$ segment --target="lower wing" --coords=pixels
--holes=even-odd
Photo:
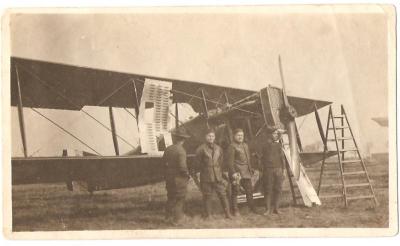
[[[60,183],[65,182],[69,188],[72,187],[72,181],[83,181],[87,183],[89,191],[114,189],[132,187],[145,185],[163,181],[164,177],[164,166],[161,156],[139,155],[132,156],[111,156],[107,157],[101,156],[82,156],[60,157],[50,157],[12,158],[12,185],[25,184],[52,183]]]

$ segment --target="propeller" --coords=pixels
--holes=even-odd
[[[281,58],[279,54],[279,67],[282,86],[283,99],[286,112],[285,123],[288,136],[289,140],[289,146],[291,159],[291,163],[292,170],[294,177],[298,180],[300,176],[300,158],[298,141],[297,136],[298,136],[297,129],[295,121],[296,113],[295,109],[289,104],[288,98],[286,94],[285,82],[283,72]]]

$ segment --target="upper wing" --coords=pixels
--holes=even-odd
[[[144,75],[117,72],[42,61],[11,57],[11,105],[16,106],[18,102],[17,80],[19,76],[22,96],[22,103],[24,107],[78,110],[85,106],[107,106],[132,108],[136,107],[136,102],[140,100],[145,79],[152,79],[173,82],[172,89],[174,102],[186,102],[190,104],[196,112],[202,111],[201,89],[204,89],[204,93],[207,100],[208,109],[214,109],[223,92],[233,101],[254,93],[253,91],[217,86],[195,82],[178,80]],[[133,82],[134,79],[138,98],[136,98]]]
[[[136,103],[140,101],[145,79],[152,79],[172,82],[172,92],[174,102],[189,103],[196,112],[202,112],[204,108],[201,91],[203,90],[208,111],[214,109],[221,105],[224,101],[225,93],[231,103],[256,93],[254,91],[218,86],[196,82],[171,79],[151,76],[110,71],[43,61],[12,57],[11,62],[11,106],[17,106],[18,100],[17,82],[19,78],[22,97],[22,105],[25,107],[80,110],[85,106],[106,106],[132,108],[137,107]],[[311,113],[315,102],[319,108],[330,103],[328,102],[295,97],[289,97],[289,101],[296,109],[299,115]],[[133,83],[135,80],[135,88]]]

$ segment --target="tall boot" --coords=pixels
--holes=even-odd
[[[230,196],[232,214],[235,216],[239,216],[240,214],[239,212],[237,200],[238,190],[239,187],[235,185],[232,185],[231,198]]]
[[[253,193],[251,188],[247,187],[246,188],[246,198],[248,206],[251,212],[254,213],[258,214],[258,213],[255,207],[253,197]]]
[[[183,209],[184,205],[185,198],[183,197],[181,198],[176,198],[176,200],[174,208],[174,224],[178,225],[182,223],[184,215]]]
[[[280,193],[279,191],[275,191],[274,193],[273,206],[273,213],[278,214],[279,214],[279,210],[277,209],[279,209],[280,201]]]
[[[269,191],[268,193],[266,193],[264,194],[265,210],[264,215],[270,215],[272,211],[271,210],[271,195]]]
[[[229,203],[227,198],[226,195],[222,194],[218,194],[218,196],[220,200],[222,207],[224,211],[225,217],[229,219],[232,219],[232,216],[230,212]]]
[[[167,203],[166,201],[165,212],[165,218],[166,220],[170,220],[173,216],[174,211],[173,213],[174,202],[172,198],[168,198]]]
[[[205,195],[203,196],[204,210],[204,218],[210,218],[212,211],[212,201],[210,196],[209,195]]]

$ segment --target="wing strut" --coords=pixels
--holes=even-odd
[[[110,105],[109,107],[109,111],[110,123],[113,142],[116,155],[119,155],[119,149],[117,136],[116,131],[115,121],[114,118],[113,109]]]
[[[136,101],[135,99],[135,109],[136,119],[138,119],[139,111],[139,107],[140,103],[138,99],[137,87],[136,86],[136,82],[133,78],[133,82],[132,80],[133,83],[135,96]]]
[[[202,99],[204,110],[204,115],[206,119],[207,126],[209,129],[209,123],[208,121],[209,117],[207,104],[207,100],[205,96],[204,90],[202,89],[201,91]]]
[[[72,106],[81,111],[92,119],[94,120],[104,128],[110,131],[111,131],[111,129],[86,111],[84,110],[80,107],[76,105],[76,104],[63,94],[61,93],[56,89],[50,85],[45,81],[39,77],[39,76],[25,68],[22,69],[34,77],[43,85],[48,88],[55,93],[65,100],[68,103]],[[133,148],[136,148],[131,144],[125,139],[120,136],[117,135],[121,140]]]
[[[175,106],[175,127],[178,128],[179,126],[179,115],[178,104],[176,101]]]
[[[22,97],[20,84],[20,80],[17,66],[15,66],[17,79],[18,98],[18,112],[20,128],[21,135],[23,147],[24,156],[27,157],[28,157],[27,152],[27,147],[25,129],[24,118],[22,101]]]

